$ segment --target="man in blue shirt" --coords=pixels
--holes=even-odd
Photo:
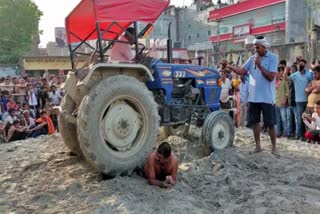
[[[278,57],[267,49],[270,46],[265,37],[260,36],[254,40],[256,55],[250,57],[246,63],[240,68],[230,65],[226,66],[231,70],[240,75],[244,75],[249,74],[249,96],[248,100],[249,104],[248,113],[248,125],[253,127],[253,129],[256,146],[255,152],[261,152],[260,133],[260,120],[261,112],[263,115],[264,125],[268,127],[272,145],[272,154],[278,157],[279,155],[276,148],[276,134],[275,130],[276,120],[275,97],[275,77],[277,72],[278,62]]]
[[[300,59],[298,63],[298,69],[299,71],[294,73],[289,76],[287,76],[287,70],[286,72],[284,76],[285,76],[287,80],[289,79],[293,82],[294,86],[295,94],[296,109],[297,115],[297,122],[298,136],[296,136],[296,139],[299,139],[301,136],[301,140],[305,141],[305,139],[304,135],[306,131],[305,125],[304,124],[302,120],[302,115],[303,113],[306,109],[308,97],[306,92],[305,91],[305,90],[309,83],[313,78],[312,73],[306,70],[305,68],[306,64],[306,60],[304,59]]]

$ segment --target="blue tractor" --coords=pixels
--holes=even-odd
[[[169,0],[149,0],[139,1],[139,10],[135,10],[138,1],[132,0],[82,0],[66,19],[66,29],[72,65],[72,69],[68,74],[64,87],[65,95],[61,104],[61,111],[59,115],[59,126],[62,137],[67,147],[74,153],[83,157],[96,168],[105,174],[113,176],[130,174],[137,167],[141,166],[154,147],[158,138],[160,126],[170,135],[179,132],[186,134],[191,124],[202,128],[202,139],[206,153],[216,150],[221,150],[232,145],[235,133],[233,122],[228,114],[220,110],[219,100],[221,89],[218,81],[220,76],[216,69],[194,65],[179,65],[170,63],[171,46],[168,42],[168,64],[160,60],[146,57],[142,54],[144,48],[138,43],[138,38],[143,38],[150,30],[153,23],[169,5]],[[135,62],[122,62],[112,63],[108,61],[107,51],[117,42],[123,42],[118,39],[126,28],[133,25],[136,33],[135,42]],[[89,55],[87,62],[79,66],[80,57],[78,52],[84,44],[93,52],[85,51],[84,55]],[[147,23],[143,30],[138,31],[138,21]],[[88,40],[96,41],[95,48]],[[126,7],[127,13],[119,13]]]

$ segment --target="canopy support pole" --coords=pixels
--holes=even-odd
[[[134,34],[135,38],[135,47],[136,57],[134,58],[137,60],[135,60],[137,64],[139,61],[139,56],[138,52],[139,54],[139,50],[138,35],[138,26],[136,20],[134,23],[135,36]]]
[[[96,22],[96,27],[98,38],[99,50],[100,56],[100,60],[101,62],[105,62],[105,58],[104,56],[102,44],[102,40],[100,32],[100,23],[98,22]]]
[[[68,45],[69,49],[71,62],[72,70],[76,69],[75,68],[74,56],[74,52],[73,52],[71,44]]]

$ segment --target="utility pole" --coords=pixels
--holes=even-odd
[[[220,23],[222,20],[220,19],[218,19],[214,22],[217,23],[217,32],[216,30],[217,34],[217,42],[214,44],[213,49],[214,60],[214,64],[218,65],[218,64],[220,60]]]

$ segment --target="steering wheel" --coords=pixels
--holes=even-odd
[[[139,49],[138,56],[140,56],[142,54],[145,49],[146,48],[144,44],[140,43],[138,44],[140,51]],[[141,50],[140,48],[141,46]]]

